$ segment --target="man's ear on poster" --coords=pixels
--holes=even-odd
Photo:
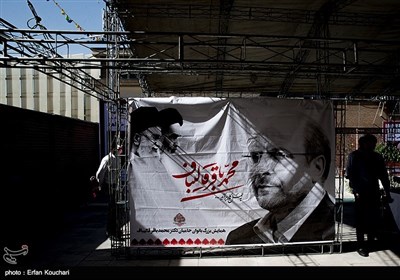
[[[327,166],[325,156],[322,155],[318,155],[312,159],[310,163],[310,170],[309,172],[311,176],[315,182],[319,182],[323,181],[323,177],[325,170]]]

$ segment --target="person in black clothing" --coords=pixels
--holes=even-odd
[[[373,241],[377,236],[377,231],[379,227],[380,215],[381,191],[379,185],[379,179],[384,189],[386,198],[389,203],[393,201],[390,194],[390,183],[387,171],[383,157],[378,153],[374,151],[377,143],[377,139],[374,135],[366,134],[358,139],[359,148],[349,154],[346,170],[346,178],[349,179],[349,183],[355,198],[355,208],[356,230],[358,252],[361,256],[368,257],[370,248]],[[367,243],[364,239],[367,233]]]

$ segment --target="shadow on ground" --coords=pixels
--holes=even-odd
[[[378,236],[376,240],[371,244],[370,251],[373,252],[386,250],[390,250],[396,254],[396,255],[400,256],[400,232],[395,221],[392,213],[388,204],[387,203],[382,205],[381,226],[378,231]],[[343,202],[343,223],[351,227],[355,227],[354,202],[353,201],[349,202]],[[355,234],[354,236],[354,240],[350,241],[344,241],[342,244],[342,252],[350,252],[357,251],[357,246]]]

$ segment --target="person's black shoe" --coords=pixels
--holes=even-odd
[[[363,248],[358,249],[357,251],[360,256],[367,257],[369,256],[369,252],[365,249]]]

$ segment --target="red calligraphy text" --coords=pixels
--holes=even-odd
[[[185,173],[172,175],[175,179],[184,179],[184,183],[186,188],[186,192],[189,196],[181,199],[181,202],[184,201],[195,199],[235,189],[244,186],[242,185],[229,187],[229,181],[236,173],[235,168],[239,165],[239,161],[236,160],[231,163],[223,165],[222,167],[216,163],[212,163],[202,166],[193,160],[190,164],[186,162],[182,165],[186,171]]]

